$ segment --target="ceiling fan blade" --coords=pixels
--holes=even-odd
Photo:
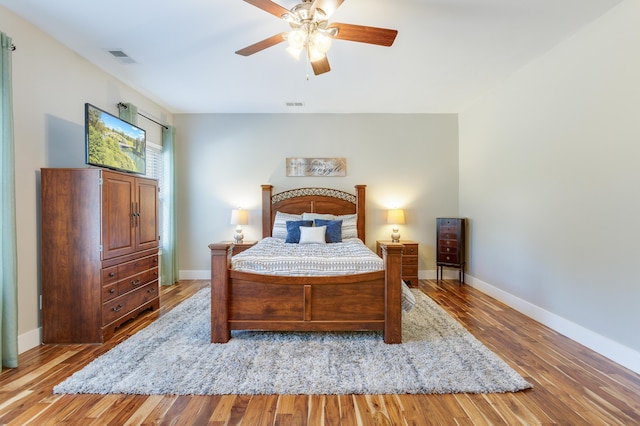
[[[269,0],[244,0],[244,1],[257,7],[281,19],[283,15],[289,13],[289,10]]]
[[[326,18],[328,18],[340,7],[344,0],[315,0],[311,7],[311,11],[315,13],[315,9],[320,9],[326,14]]]
[[[338,34],[333,38],[338,39],[387,46],[392,46],[398,32],[397,30],[349,24],[339,23],[330,23],[329,28],[334,27],[338,27]]]
[[[312,67],[315,75],[319,75],[331,71],[330,66],[327,58],[325,54],[325,57],[322,59],[317,61],[311,62]]]
[[[283,32],[275,35],[263,40],[246,47],[235,52],[237,54],[244,56],[249,56],[256,53],[273,46],[278,44],[284,41],[287,33]]]

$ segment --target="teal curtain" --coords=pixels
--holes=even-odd
[[[17,304],[17,249],[15,199],[15,173],[14,150],[12,87],[12,68],[11,64],[12,46],[11,38],[0,31],[0,146],[0,265],[0,338],[1,342],[0,353],[2,361],[2,366],[14,368],[18,366],[18,342],[17,335],[18,331]]]
[[[162,252],[161,269],[162,285],[171,285],[179,281],[178,271],[177,228],[176,174],[175,159],[175,140],[176,132],[174,126],[168,126],[162,131],[163,145],[162,151],[163,161],[163,187],[160,191],[163,193],[162,214],[163,221],[162,226],[161,240]]]
[[[119,118],[124,120],[133,125],[137,125],[138,117],[138,110],[136,106],[130,103],[118,103],[119,114]]]

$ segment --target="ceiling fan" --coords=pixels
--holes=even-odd
[[[280,33],[246,47],[234,53],[244,56],[249,56],[285,41],[289,42],[288,52],[297,58],[306,49],[306,55],[316,76],[330,71],[330,67],[326,54],[331,45],[332,39],[346,40],[391,47],[398,32],[397,30],[341,23],[329,23],[328,19],[345,0],[304,0],[289,10],[269,0],[243,0],[287,22],[291,27],[291,31]]]

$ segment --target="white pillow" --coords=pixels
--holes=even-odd
[[[335,215],[331,214],[327,214],[311,213],[306,212],[302,214],[302,219],[305,220],[310,220],[315,221],[315,219],[331,220],[335,220]]]
[[[302,220],[302,215],[298,215],[294,214],[284,213],[277,211],[274,222],[272,232],[272,237],[280,239],[284,241],[287,236],[287,232],[286,221],[289,220],[293,221],[298,220]]]
[[[308,227],[300,226],[300,237],[299,244],[304,244],[315,243],[326,244],[325,238],[326,226]]]
[[[335,220],[342,220],[342,240],[353,238],[358,238],[357,229],[357,214],[352,214],[348,215],[341,215],[335,216]]]

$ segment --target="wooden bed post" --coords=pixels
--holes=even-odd
[[[355,185],[357,201],[356,207],[357,221],[357,236],[361,239],[363,243],[366,243],[365,238],[365,207],[366,195],[366,185]]]
[[[233,244],[229,243],[209,244],[211,252],[211,343],[226,343],[230,339],[229,316],[229,273],[228,271],[232,254]]]
[[[402,258],[403,244],[399,243],[386,243],[381,246],[382,255],[385,267],[385,315],[384,342],[389,344],[402,343],[402,323],[401,300],[401,292]]]
[[[271,185],[261,185],[262,189],[262,228],[263,238],[271,237],[273,222],[271,205],[272,205],[271,199],[273,186]]]

